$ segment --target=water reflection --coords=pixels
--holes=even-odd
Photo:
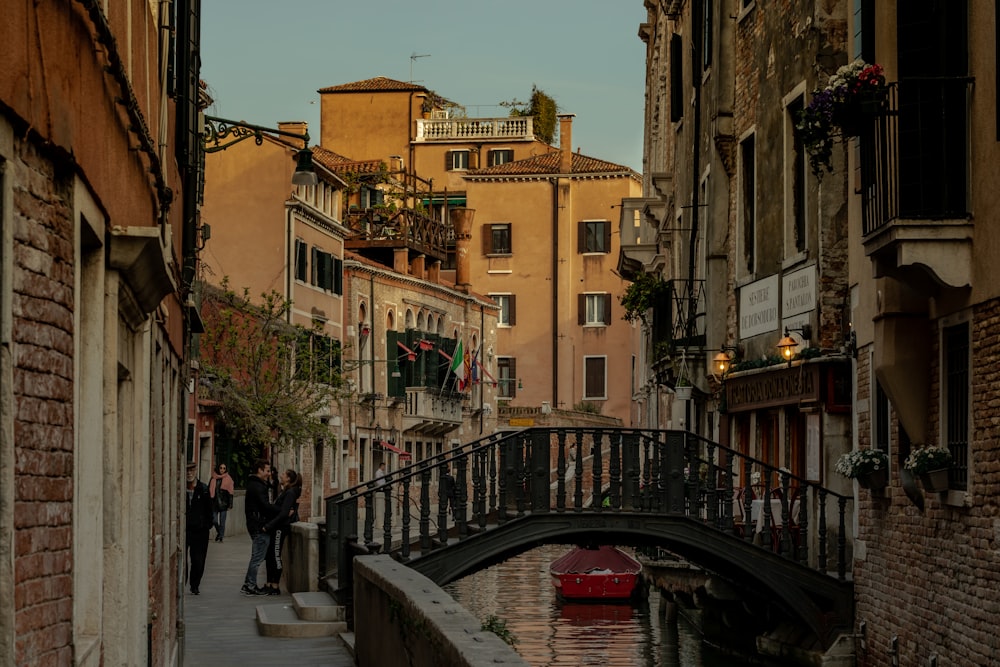
[[[508,628],[517,638],[516,650],[532,665],[540,667],[554,665],[588,665],[642,667],[716,667],[751,664],[731,656],[720,656],[704,645],[694,628],[681,616],[677,622],[666,620],[661,611],[662,599],[653,592],[646,602],[638,605],[563,603],[557,600],[548,570],[549,563],[567,551],[567,546],[547,545],[532,550],[497,566],[475,573],[444,588],[480,621],[493,614],[506,622]]]

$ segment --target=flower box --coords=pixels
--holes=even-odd
[[[835,468],[838,473],[850,479],[857,479],[861,485],[867,488],[884,488],[888,481],[888,461],[886,453],[879,449],[870,448],[854,450],[843,454],[839,459]]]

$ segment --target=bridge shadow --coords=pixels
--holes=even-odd
[[[622,429],[533,429],[494,435],[389,474],[382,484],[368,483],[327,499],[325,573],[337,580],[338,596],[346,603],[350,597],[353,557],[384,551],[441,585],[544,544],[604,543],[625,546],[663,548],[725,580],[746,599],[766,603],[811,632],[824,648],[853,626],[853,585],[847,574],[847,506],[851,499],[687,432]]]

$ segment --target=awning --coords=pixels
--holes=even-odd
[[[450,206],[465,206],[467,202],[466,197],[449,197],[446,203]],[[439,205],[445,202],[443,197],[434,197],[433,199],[423,198],[420,202],[425,206],[432,204]]]
[[[409,460],[413,457],[410,453],[393,445],[388,442],[384,441],[380,441],[378,444],[384,449],[398,454],[401,460]]]

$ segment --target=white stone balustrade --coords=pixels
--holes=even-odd
[[[507,117],[488,119],[454,118],[446,119],[417,119],[417,131],[415,140],[419,142],[449,140],[479,140],[498,139],[509,140],[514,139],[533,140],[533,119],[529,117]]]

